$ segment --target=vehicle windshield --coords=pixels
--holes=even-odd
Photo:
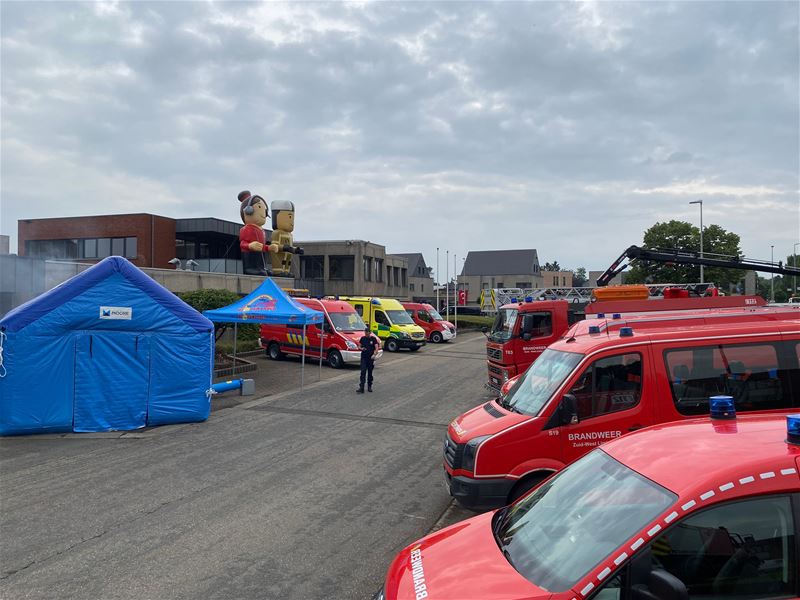
[[[386,310],[386,314],[392,323],[396,325],[413,324],[415,323],[411,318],[409,314],[404,310]]]
[[[336,330],[344,332],[363,332],[365,329],[365,324],[361,317],[356,312],[330,312],[329,315],[331,322]]]
[[[489,339],[496,342],[502,342],[511,339],[518,314],[518,309],[503,309],[499,310],[491,329]]]
[[[562,592],[567,590],[678,499],[676,495],[644,477],[612,458],[600,449],[596,449],[571,465],[495,518],[494,529],[496,540],[505,557],[518,572],[534,584],[551,592]]]
[[[536,416],[558,388],[570,374],[583,357],[582,354],[555,350],[548,348],[540,356],[530,367],[514,384],[506,396],[500,399],[501,406],[519,413]]]
[[[429,314],[433,321],[444,321],[443,317],[441,315],[436,309],[430,308],[431,309],[427,309],[427,313]]]

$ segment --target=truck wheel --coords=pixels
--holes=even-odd
[[[276,342],[271,342],[268,347],[267,352],[268,357],[273,360],[278,360],[283,359],[284,355],[280,348],[279,344]]]
[[[399,348],[399,346],[397,340],[393,338],[389,338],[386,342],[385,347],[387,351],[392,352],[397,352]]]
[[[442,333],[438,331],[435,331],[431,333],[430,340],[432,343],[442,343],[443,339],[443,337]]]
[[[508,501],[509,503],[513,503],[550,476],[553,473],[534,473],[524,478],[516,484],[509,494]]]
[[[327,359],[330,367],[336,369],[340,369],[343,365],[343,361],[341,353],[337,349],[333,349],[328,353],[328,357]]]

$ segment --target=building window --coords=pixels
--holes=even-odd
[[[414,292],[415,290],[415,284],[413,283],[411,283],[409,287],[411,292]]]
[[[332,280],[343,280],[354,281],[354,257],[351,255],[334,255],[329,257],[330,265],[330,273],[329,278]]]
[[[368,257],[364,256],[363,259],[363,276],[365,281],[372,281],[372,261],[373,263],[372,257]]]
[[[84,250],[83,254],[84,258],[97,258],[97,239],[85,239],[84,242]]]
[[[401,286],[405,288],[407,285],[407,269],[403,268],[400,269],[401,273]]]
[[[126,237],[125,240],[125,252],[124,256],[127,258],[137,258],[138,254],[137,239],[136,237]]]
[[[324,279],[324,256],[312,255],[302,255],[300,258],[301,274],[301,278],[306,279]]]
[[[97,241],[97,258],[105,258],[111,255],[111,238],[99,238]]]
[[[124,245],[125,239],[123,238],[112,238],[111,249],[112,255],[117,256],[124,256],[125,248],[124,249],[125,243]]]
[[[389,285],[390,286],[395,284],[393,284],[392,273],[392,268],[391,266],[387,266],[386,270],[387,274],[387,285]]]
[[[384,260],[376,258],[375,261],[375,282],[383,282],[383,266]]]
[[[424,293],[424,284],[420,284],[420,292],[423,293]]]
[[[503,282],[498,282],[497,284],[497,288],[503,288],[505,287]]]

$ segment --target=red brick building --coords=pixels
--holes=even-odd
[[[123,256],[140,267],[152,267],[167,268],[169,260],[175,257],[175,220],[150,214],[111,215],[23,220],[18,221],[18,249],[21,256],[66,259],[93,262],[112,255]]]

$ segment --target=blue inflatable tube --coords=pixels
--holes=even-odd
[[[218,393],[220,393],[236,389],[241,389],[243,380],[241,379],[237,379],[235,380],[230,380],[213,384],[212,383],[212,388]]]

